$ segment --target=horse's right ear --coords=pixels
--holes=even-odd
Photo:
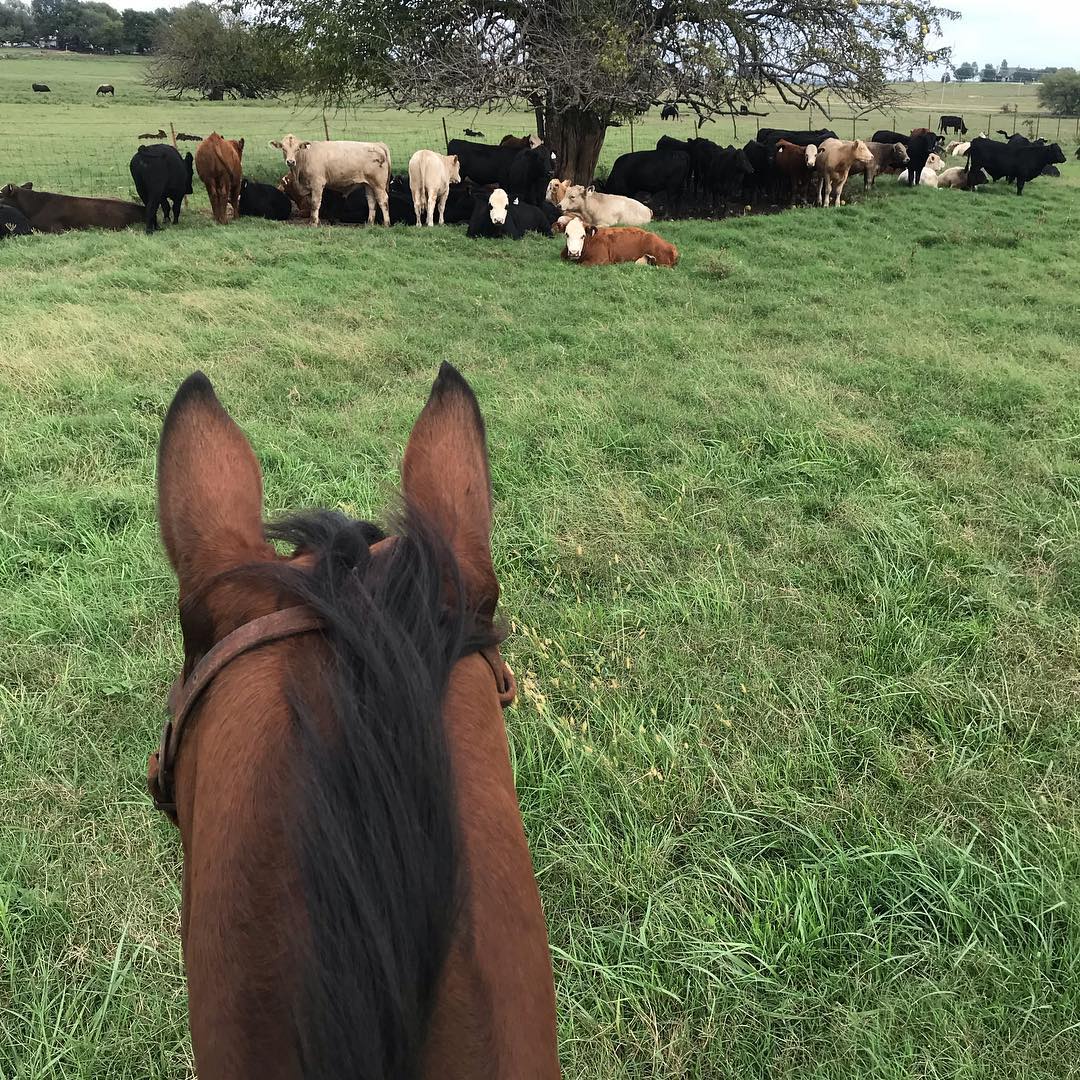
[[[157,477],[159,526],[168,557],[178,577],[182,599],[221,572],[249,562],[273,558],[273,551],[262,535],[262,480],[259,465],[247,438],[219,402],[207,377],[198,371],[182,383],[166,415],[158,450]]]
[[[476,399],[468,383],[451,364],[443,362],[427,402],[410,435],[402,465],[402,489],[405,497],[432,525],[449,545],[458,564],[465,595],[459,600],[466,609],[490,618],[494,614],[500,591],[491,560],[492,501],[484,422]]]

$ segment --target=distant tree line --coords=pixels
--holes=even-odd
[[[48,45],[79,52],[132,53],[142,54],[152,51],[158,36],[175,13],[163,7],[153,11],[119,10],[99,0],[34,0],[29,5],[22,0],[0,0],[0,43]]]
[[[988,62],[981,67],[974,61],[961,63],[952,71],[955,78],[962,82],[978,79],[983,82],[1005,82],[1027,84],[1042,81],[1047,75],[1051,75],[1058,71],[1057,67],[1033,68],[1023,67],[1011,68],[1006,60],[1002,60],[1001,65],[995,66]]]

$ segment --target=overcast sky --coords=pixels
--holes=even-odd
[[[941,6],[960,11],[962,19],[946,24],[943,44],[953,46],[954,63],[976,60],[980,66],[988,62],[998,66],[1003,58],[1012,66],[1080,66],[1080,0],[936,0]],[[176,6],[175,0],[111,0],[115,7],[148,10],[161,6]]]
[[[1004,58],[1012,66],[1080,66],[1080,4],[1075,0],[1028,0],[1022,4],[1014,0],[938,0],[941,6],[959,11],[962,18],[945,25],[943,44],[952,46],[954,64],[975,60],[981,66],[990,61],[996,68]]]

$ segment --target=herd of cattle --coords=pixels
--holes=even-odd
[[[140,145],[129,166],[142,205],[118,199],[88,198],[36,191],[31,183],[0,188],[0,237],[92,227],[123,228],[143,221],[147,233],[156,231],[158,209],[175,223],[197,173],[206,188],[215,221],[224,224],[232,217],[251,216],[284,221],[297,216],[319,222],[361,224],[401,222],[420,225],[468,223],[468,236],[517,239],[527,232],[566,235],[563,257],[588,265],[624,261],[673,266],[679,258],[674,246],[642,228],[658,216],[686,213],[689,206],[710,209],[795,204],[840,205],[851,176],[863,175],[865,189],[883,174],[898,175],[905,184],[975,189],[990,178],[1015,182],[1018,195],[1035,176],[1055,174],[1065,158],[1059,146],[1014,135],[1002,143],[982,136],[943,148],[943,136],[920,127],[907,134],[878,130],[870,141],[839,139],[835,132],[764,129],[741,149],[698,138],[683,140],[662,136],[654,149],[620,155],[604,183],[585,186],[558,179],[557,156],[535,136],[507,136],[497,145],[450,139],[446,154],[420,149],[410,158],[407,175],[392,175],[390,149],[382,142],[301,140],[291,133],[269,144],[281,152],[287,172],[276,186],[243,177],[244,140],[225,140],[215,131],[184,156],[168,143]],[[961,117],[942,117],[959,133],[967,131]],[[964,165],[946,166],[951,155],[968,158]]]

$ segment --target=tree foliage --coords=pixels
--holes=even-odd
[[[147,81],[151,87],[179,95],[189,91],[200,93],[210,100],[221,100],[227,95],[245,98],[273,96],[289,88],[291,67],[271,34],[253,28],[236,15],[228,14],[206,4],[195,2],[177,10],[156,41],[155,56],[148,68]]]
[[[1045,75],[1038,89],[1038,97],[1040,105],[1059,115],[1080,115],[1080,73],[1072,68],[1059,68],[1051,74]]]
[[[20,0],[0,0],[0,41],[21,43],[35,40],[37,36],[36,23],[29,7]]]
[[[992,64],[988,63],[983,66],[980,78],[981,82],[995,82],[999,81],[998,71]]]
[[[680,101],[703,117],[735,111],[770,92],[801,108],[819,102],[879,104],[891,103],[890,73],[948,59],[946,50],[933,57],[925,42],[953,14],[925,0],[849,0],[828,4],[815,0],[522,0],[314,0],[254,0],[260,20],[292,38],[304,59],[304,89],[337,105],[378,93],[405,107],[499,108],[525,101],[536,107],[550,141],[572,127],[571,141],[589,137],[597,152],[609,122],[639,114],[660,99]]]
[[[961,82],[973,80],[977,74],[977,69],[971,63],[965,62],[958,66],[955,71],[955,77]]]

